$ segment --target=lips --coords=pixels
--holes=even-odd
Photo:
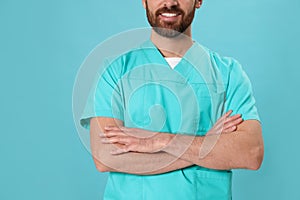
[[[171,17],[175,17],[183,14],[184,13],[183,10],[182,11],[179,7],[175,7],[170,9],[166,8],[162,8],[156,11],[156,16]]]
[[[179,13],[173,13],[166,12],[159,14],[164,17],[169,17],[169,18],[178,16],[181,14]]]
[[[164,12],[160,13],[158,17],[159,17],[159,19],[166,23],[171,24],[178,22],[179,18],[181,15],[181,14],[177,12],[178,13],[170,12]]]
[[[178,23],[181,18],[181,16],[183,16],[184,11],[179,8],[180,7],[175,7],[168,9],[170,8],[163,7],[165,8],[158,9],[156,12],[157,20],[158,18],[161,22],[159,23],[162,23],[170,25],[176,23]]]

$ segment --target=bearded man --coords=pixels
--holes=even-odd
[[[158,199],[169,200],[183,199],[192,200],[227,200],[232,199],[231,189],[232,169],[246,169],[255,170],[259,169],[263,159],[263,142],[260,121],[252,92],[251,84],[247,76],[238,62],[232,58],[221,56],[196,42],[192,38],[191,27],[195,12],[202,4],[202,0],[142,0],[147,15],[148,21],[152,28],[151,37],[139,46],[104,63],[105,68],[91,94],[84,113],[81,119],[81,124],[90,130],[91,148],[96,168],[101,172],[110,172],[103,199],[124,200],[154,200]]]

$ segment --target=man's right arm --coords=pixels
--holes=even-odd
[[[116,126],[123,126],[123,122],[119,120],[113,118],[103,117],[96,117],[91,119],[90,124],[90,134],[91,150],[94,161],[97,169],[102,172],[108,172],[106,171],[116,172],[120,172],[132,174],[148,175],[153,174],[160,174],[184,168],[193,165],[192,163],[175,157],[169,154],[164,152],[150,153],[139,153],[131,152],[123,154],[117,155],[112,155],[111,152],[115,146],[112,144],[102,144],[99,134],[105,132],[104,127],[109,125]]]

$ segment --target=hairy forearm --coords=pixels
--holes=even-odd
[[[156,174],[160,174],[194,165],[190,162],[182,159],[178,159],[172,155],[164,152],[150,153],[139,153],[131,152],[123,154],[117,155],[111,155],[110,150],[114,149],[113,145],[106,145],[106,147],[102,147],[98,149],[98,151],[94,153],[94,160],[95,156],[102,159],[97,159],[101,163],[99,171],[123,172],[124,173],[144,175]]]
[[[172,171],[183,168],[193,165],[191,162],[175,157],[172,155],[165,152],[149,153],[139,153],[131,152],[123,154],[117,155],[112,155],[110,152],[118,146],[111,144],[105,144],[101,143],[101,138],[99,137],[99,133],[105,131],[104,128],[107,125],[114,125],[119,126],[123,123],[114,119],[108,118],[95,118],[91,120],[90,134],[91,144],[91,149],[94,161],[96,166],[98,170],[103,172],[107,171],[116,172],[121,172],[125,173],[145,175],[166,173],[167,172]]]
[[[199,136],[195,137],[191,136],[181,135],[176,136],[163,150],[171,155],[180,157],[180,158],[193,163],[197,165],[209,168],[222,170],[242,168],[255,170],[259,168],[261,164],[263,155],[263,148],[260,127],[254,124],[250,130],[237,130],[231,133],[216,135],[212,135],[203,137]],[[187,143],[191,143],[186,150],[178,148],[187,146]]]

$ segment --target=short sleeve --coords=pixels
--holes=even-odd
[[[247,75],[240,64],[236,61],[234,59],[231,63],[228,82],[227,88],[226,101],[225,103],[226,111],[231,110],[233,110],[233,114],[241,114],[243,119],[246,120],[254,119],[260,121],[257,109],[255,103],[255,99],[253,95],[252,86],[250,81]]]
[[[98,72],[96,79],[87,99],[86,105],[80,120],[80,124],[85,128],[89,129],[90,125],[90,119],[94,117],[109,117],[118,119],[123,121],[123,106],[122,99],[121,90],[119,82],[120,78],[120,70],[119,70],[121,66],[117,64],[113,65],[106,61],[101,67],[101,68]]]

